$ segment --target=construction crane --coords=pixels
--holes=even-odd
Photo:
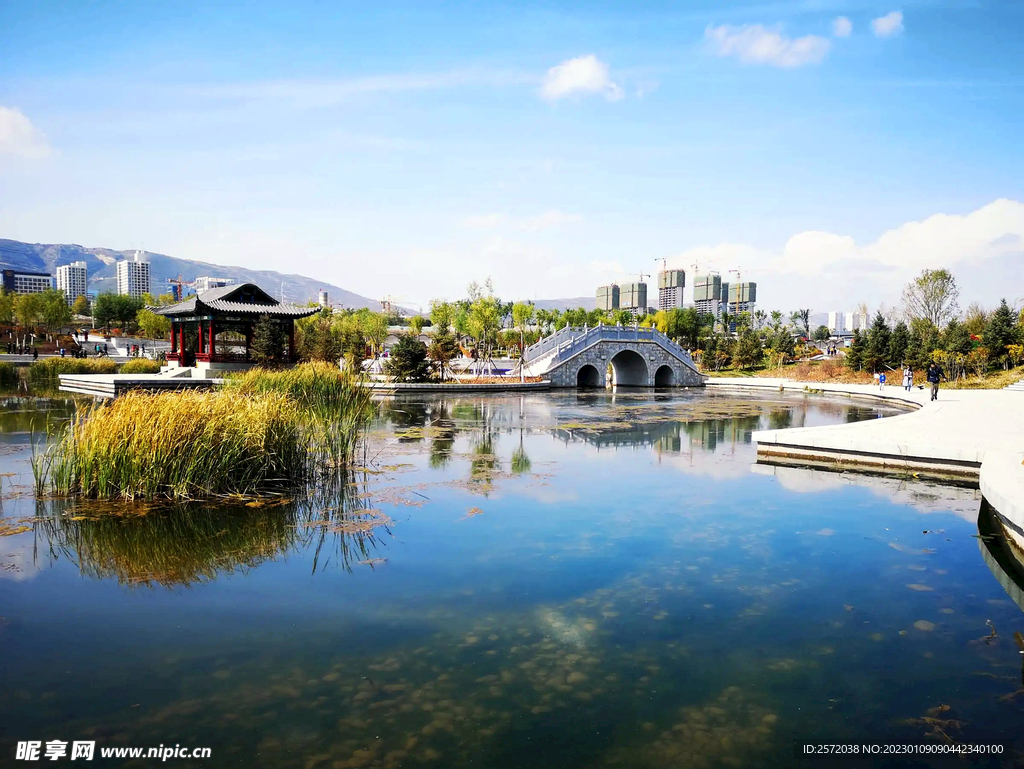
[[[667,272],[667,259],[663,257],[661,258],[655,258],[656,263],[659,259],[662,263],[662,270],[663,272]]]
[[[176,278],[168,278],[167,282],[173,286],[175,290],[173,292],[175,296],[175,300],[181,302],[184,298],[184,287],[193,287],[196,283],[193,281],[184,281],[181,272]]]
[[[735,307],[735,315],[739,315],[740,295],[741,273],[739,268],[734,269],[729,269],[728,272],[736,274],[736,279],[735,294],[736,298]],[[732,291],[732,286],[730,286],[730,291]]]

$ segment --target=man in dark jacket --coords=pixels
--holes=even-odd
[[[939,383],[942,377],[942,370],[936,363],[932,362],[927,371],[926,377],[931,386],[931,401],[937,400],[939,387]]]

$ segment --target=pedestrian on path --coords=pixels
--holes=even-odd
[[[926,377],[931,386],[931,401],[934,401],[938,399],[939,384],[942,377],[942,370],[936,363],[932,362],[927,371]]]
[[[908,392],[910,392],[913,386],[913,369],[909,366],[905,366],[903,373],[903,383],[904,389]]]
[[[883,371],[879,376],[880,390],[884,390],[885,385],[886,381],[886,375]]]

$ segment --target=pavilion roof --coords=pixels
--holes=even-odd
[[[305,307],[278,301],[254,284],[246,283],[215,288],[190,297],[183,301],[157,310],[159,314],[171,317],[185,317],[193,315],[225,314],[267,315],[271,317],[294,318],[308,317],[319,311],[320,307]]]

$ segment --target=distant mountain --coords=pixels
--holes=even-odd
[[[330,302],[336,307],[382,309],[379,302],[344,289],[309,277],[266,270],[262,271],[234,266],[225,266],[144,252],[150,263],[152,294],[170,293],[171,285],[167,279],[176,279],[180,274],[186,282],[202,276],[229,278],[237,282],[250,282],[258,285],[270,294],[285,301],[303,304],[310,301],[317,301],[319,289],[328,291]],[[116,262],[134,255],[134,250],[120,251],[103,248],[89,248],[74,244],[32,244],[11,240],[0,239],[0,268],[32,272],[47,272],[55,276],[57,266],[80,260],[87,262],[88,290],[99,293],[116,291]]]
[[[559,310],[583,308],[589,311],[596,308],[596,296],[589,296],[587,297],[582,297],[559,299],[552,299],[532,300],[536,309],[551,310],[555,309]]]

